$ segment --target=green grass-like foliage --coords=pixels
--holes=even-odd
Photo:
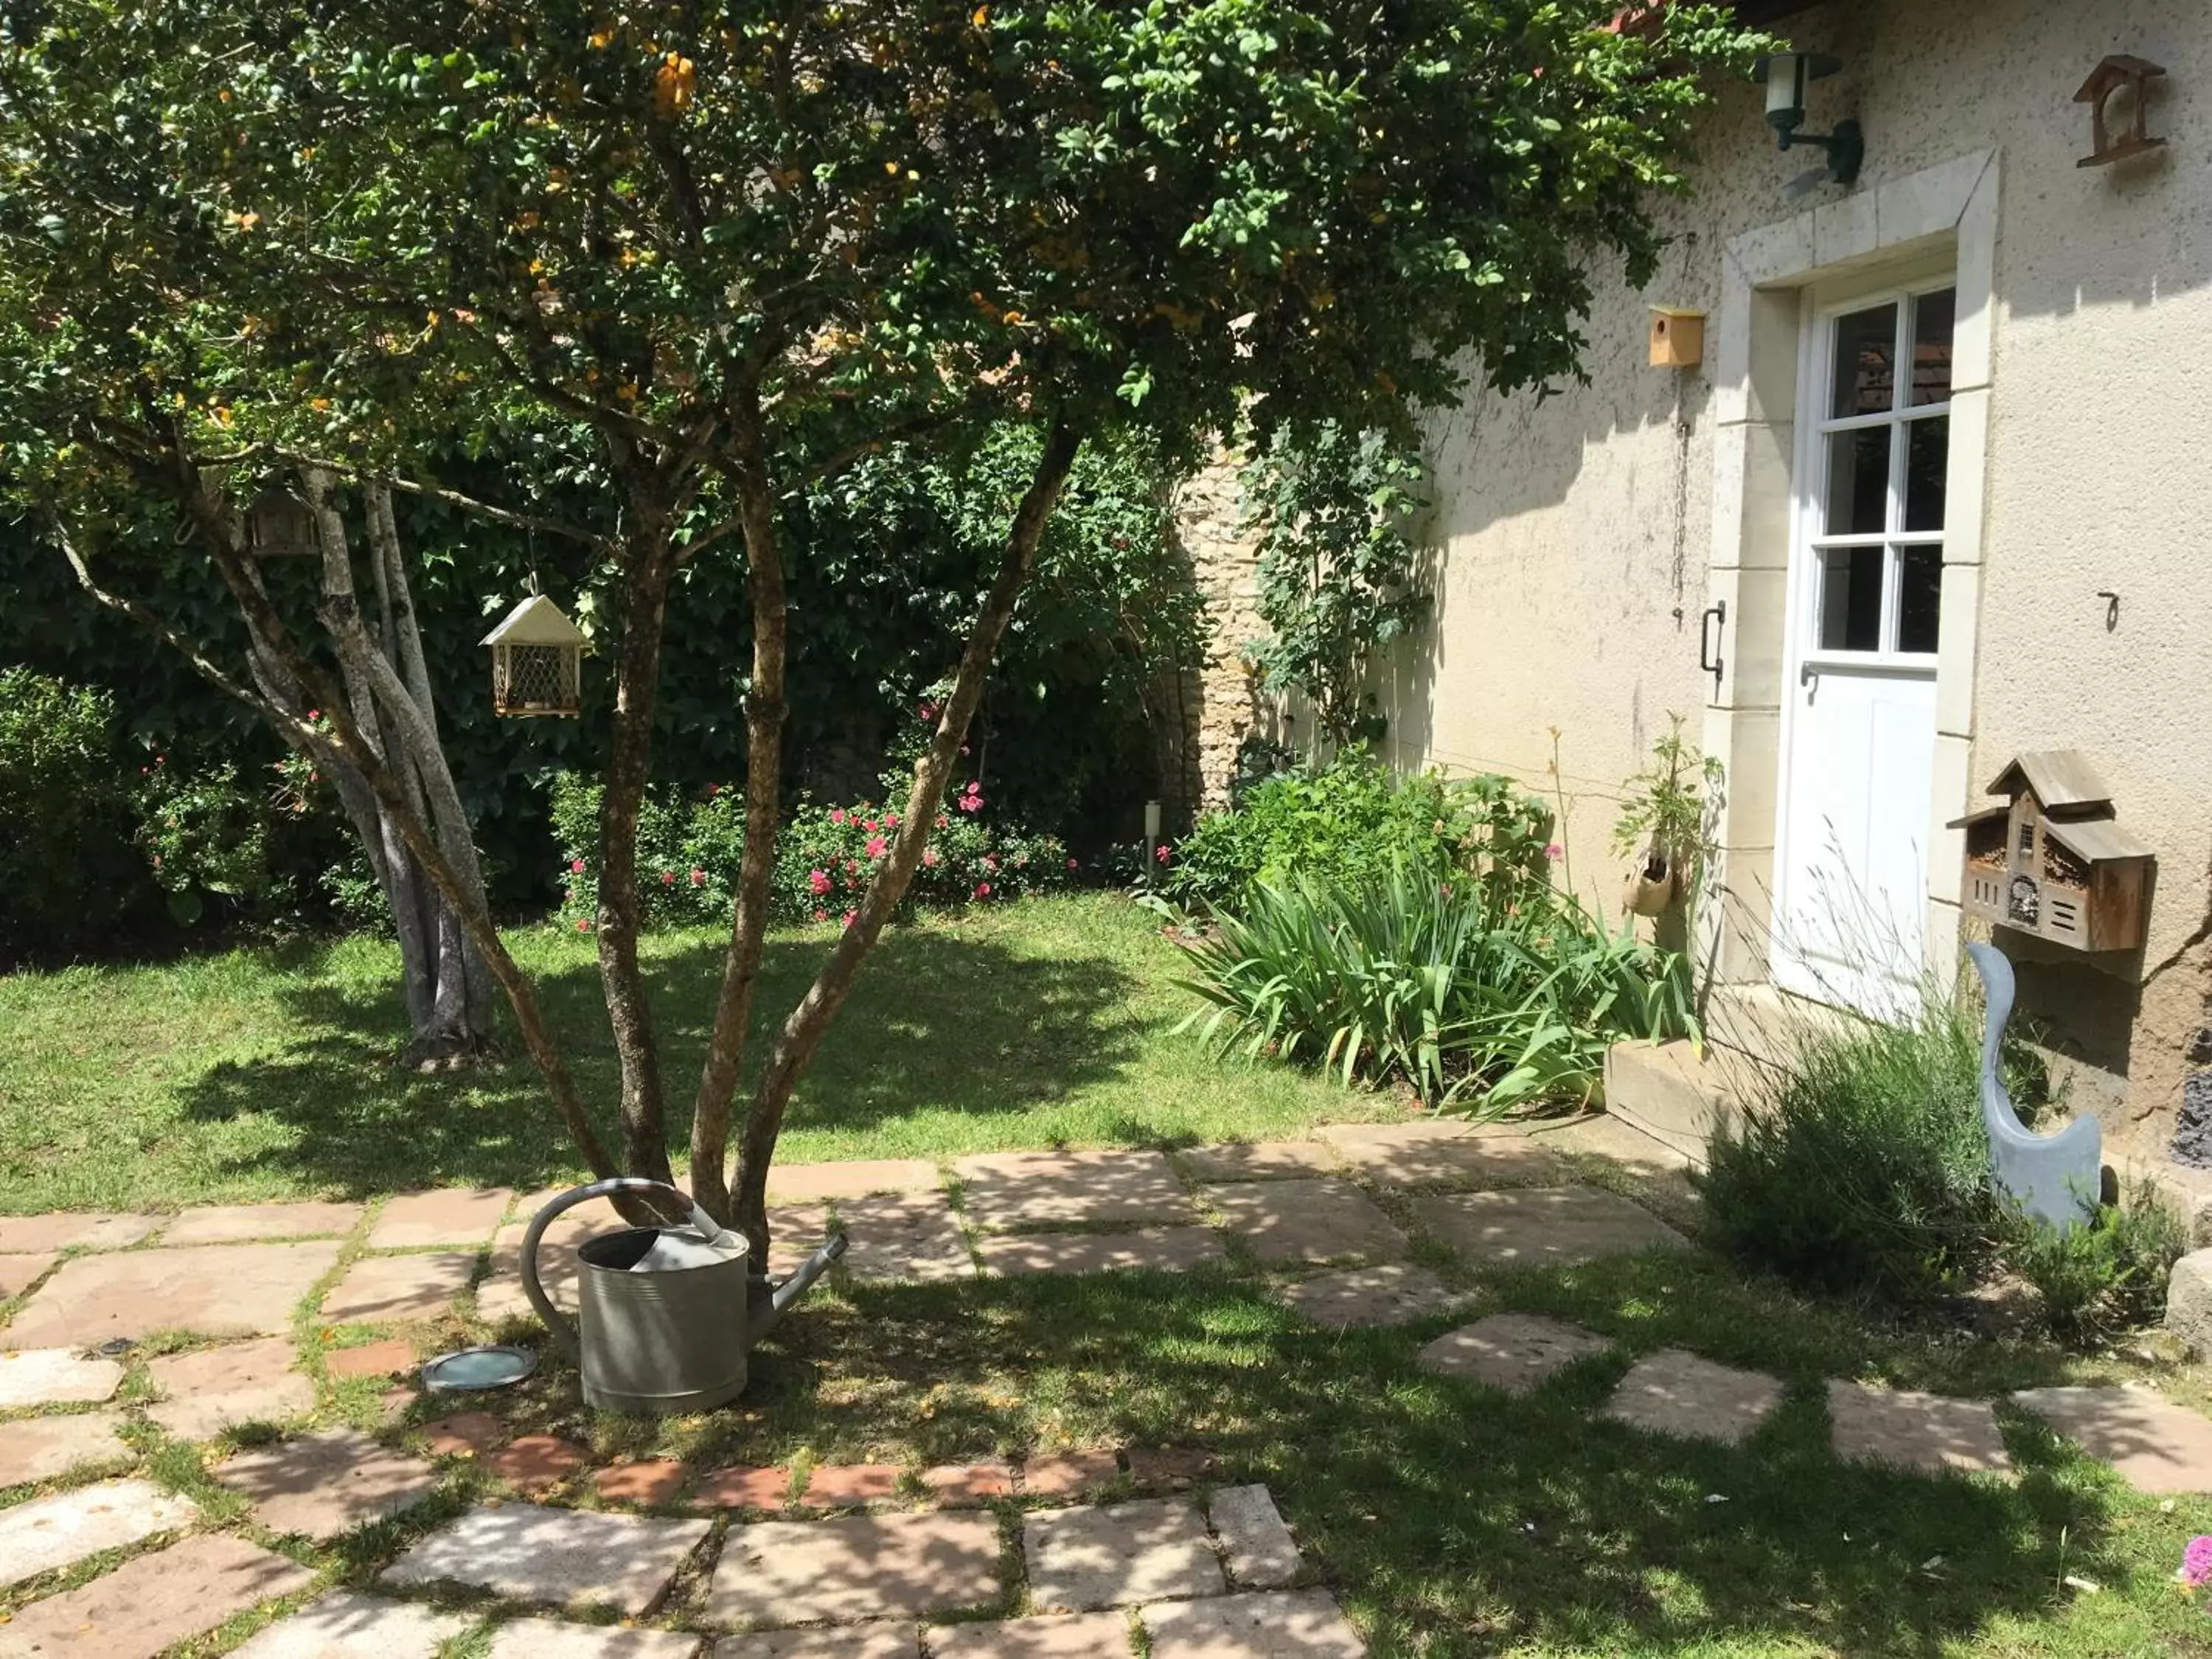
[[[2007,1264],[2034,1286],[2040,1297],[2044,1322],[2051,1334],[2063,1341],[2085,1346],[2162,1319],[2170,1268],[2189,1248],[2186,1224],[2147,1180],[2128,1194],[2123,1206],[2100,1206],[2092,1222],[2062,1233],[2025,1214],[2014,1216],[2004,1243]]]
[[[1476,1096],[1486,1115],[1537,1099],[1587,1098],[1598,1085],[1606,1046],[1621,1037],[1666,1038],[1694,1030],[1682,958],[1638,939],[1631,930],[1612,934],[1569,895],[1531,887],[1501,904],[1481,882],[1439,882],[1429,870],[1400,866],[1382,878],[1338,887],[1304,875],[1281,886],[1263,879],[1250,890],[1242,915],[1217,912],[1212,935],[1189,947],[1190,988],[1213,1007],[1186,1022],[1206,1037],[1327,1065],[1346,1083],[1404,1080],[1435,1107]]]
[[[1793,1054],[1778,1069],[1769,1098],[1748,1103],[1740,1127],[1715,1138],[1702,1183],[1711,1237],[1734,1254],[1798,1282],[1831,1289],[1875,1291],[1909,1299],[1950,1292],[1966,1284],[1991,1257],[2001,1223],[1990,1186],[1988,1144],[1978,1109],[1979,1014],[1952,999],[1929,994],[1913,1023],[1891,1026],[1868,1022],[1809,1028],[1797,1034]]]

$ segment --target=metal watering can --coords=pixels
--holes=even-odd
[[[580,1365],[585,1401],[593,1407],[641,1413],[680,1413],[712,1409],[738,1396],[747,1384],[749,1350],[848,1248],[845,1236],[835,1233],[788,1279],[777,1286],[752,1271],[746,1239],[718,1225],[690,1196],[667,1184],[640,1177],[615,1177],[574,1188],[541,1207],[530,1224],[520,1251],[524,1287],[530,1302],[559,1343]],[[625,1192],[656,1194],[690,1214],[687,1226],[630,1228],[591,1238],[579,1248],[579,1318],[573,1322],[546,1295],[537,1268],[540,1242],[550,1221],[580,1203]]]

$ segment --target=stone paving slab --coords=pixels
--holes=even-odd
[[[730,1528],[710,1586],[707,1618],[716,1624],[757,1626],[887,1618],[970,1607],[993,1601],[1000,1595],[1000,1545],[995,1517],[973,1513],[910,1513],[857,1516],[816,1522],[768,1522]]]
[[[82,1358],[71,1348],[54,1348],[0,1352],[0,1409],[55,1404],[100,1402],[111,1398],[122,1382],[125,1368],[111,1359]]]
[[[295,1369],[295,1346],[288,1339],[269,1338],[186,1353],[160,1356],[148,1362],[150,1378],[167,1397],[148,1407],[148,1417],[179,1439],[202,1441],[240,1424],[279,1422],[312,1412],[316,1402],[313,1382]]]
[[[2138,1490],[2155,1494],[2212,1492],[2212,1420],[2148,1389],[2113,1387],[2052,1387],[2016,1391],[2011,1397],[2015,1405],[2045,1419],[2057,1433],[2076,1442],[2086,1454],[2107,1463]]]
[[[195,1504],[143,1480],[106,1482],[37,1499],[0,1511],[0,1590],[105,1551],[133,1544],[160,1533],[191,1525],[199,1512]]]
[[[387,1449],[356,1430],[343,1428],[321,1431],[240,1453],[213,1470],[214,1479],[252,1501],[259,1522],[275,1534],[300,1533],[319,1540],[360,1525],[410,1508],[428,1497],[440,1479],[436,1467],[424,1460]]]
[[[1041,1273],[1085,1273],[1130,1270],[1183,1271],[1203,1263],[1226,1261],[1226,1250],[1220,1236],[1209,1227],[1195,1225],[1158,1228],[1124,1233],[1055,1233],[988,1236],[979,1240],[975,1249],[987,1273],[1006,1276]]]
[[[1218,1471],[1218,1459],[1212,1453],[1200,1449],[1183,1447],[1150,1448],[1132,1445],[1126,1452],[1130,1480],[1137,1486],[1155,1491],[1186,1491],[1196,1481]]]
[[[1415,1200],[1415,1211],[1424,1224],[1461,1255],[1477,1264],[1559,1267],[1656,1248],[1686,1248],[1686,1241],[1632,1201],[1593,1188],[1498,1189]]]
[[[1680,1349],[1662,1349],[1639,1359],[1623,1379],[1605,1409],[1605,1415],[1645,1431],[1736,1444],[1749,1437],[1780,1403],[1784,1389],[1778,1378],[1723,1365]]]
[[[2008,1472],[2011,1466],[1990,1401],[1911,1391],[1875,1389],[1853,1382],[1832,1378],[1827,1386],[1832,1449],[1839,1459],[1885,1463],[1930,1473],[1956,1470],[1986,1473]]]
[[[1192,1177],[1203,1182],[1237,1182],[1302,1178],[1336,1173],[1341,1163],[1333,1148],[1324,1142],[1309,1139],[1231,1143],[1185,1149],[1176,1154],[1177,1160]]]
[[[1275,1292],[1278,1299],[1316,1324],[1333,1328],[1401,1323],[1460,1309],[1480,1293],[1456,1290],[1429,1269],[1400,1262],[1338,1270],[1284,1286]]]
[[[1143,1608],[1139,1616],[1150,1638],[1152,1659],[1364,1659],[1366,1648],[1325,1590],[1222,1597]]]
[[[770,1231],[770,1243],[767,1272],[771,1279],[780,1280],[789,1277],[818,1249],[832,1229],[827,1204],[769,1208],[766,1213]]]
[[[50,1270],[59,1258],[55,1252],[0,1255],[0,1302],[19,1296]]]
[[[1230,1226],[1243,1237],[1259,1261],[1268,1265],[1321,1264],[1348,1257],[1389,1258],[1403,1255],[1408,1245],[1405,1236],[1358,1187],[1341,1178],[1324,1177],[1204,1188],[1202,1197],[1224,1215]]]
[[[775,1632],[726,1638],[714,1644],[711,1659],[918,1659],[920,1649],[916,1632],[912,1626],[876,1626],[848,1629]]]
[[[958,1160],[956,1169],[964,1185],[963,1201],[968,1215],[980,1226],[1005,1231],[1072,1224],[1191,1223],[1198,1218],[1166,1155],[1154,1151],[1101,1151],[1070,1152],[1014,1152],[975,1155]]]
[[[234,1614],[267,1599],[304,1592],[315,1580],[312,1570],[232,1535],[199,1535],[133,1560],[71,1591],[32,1604],[0,1629],[0,1659],[152,1659],[168,1647],[213,1629]]]
[[[1126,1612],[1113,1612],[1041,1616],[1018,1620],[939,1626],[930,1631],[932,1659],[1123,1659],[1133,1651],[1132,1626]]]
[[[1208,1504],[1208,1516],[1231,1576],[1241,1588],[1273,1590],[1289,1585],[1301,1567],[1300,1549],[1265,1485],[1220,1487],[1212,1493]]]
[[[0,1488],[52,1479],[77,1468],[110,1470],[128,1467],[137,1462],[137,1454],[116,1435],[125,1420],[118,1412],[103,1412],[27,1419],[0,1424]]]
[[[1416,1359],[1423,1369],[1442,1376],[1469,1378],[1516,1395],[1528,1394],[1553,1374],[1583,1358],[1605,1351],[1610,1345],[1607,1339],[1573,1325],[1535,1315],[1495,1314],[1441,1336],[1421,1349]]]
[[[841,1265],[848,1278],[856,1283],[938,1282],[975,1278],[975,1268],[963,1234],[945,1194],[933,1194],[864,1197],[840,1200],[836,1206],[837,1224],[850,1243]],[[801,1240],[808,1254],[823,1241],[817,1232]]]
[[[364,1213],[365,1206],[358,1203],[301,1201],[202,1207],[182,1211],[171,1220],[161,1237],[164,1246],[349,1235]]]
[[[46,1254],[71,1249],[115,1249],[136,1243],[150,1236],[163,1219],[161,1216],[106,1212],[57,1212],[41,1215],[0,1218],[0,1254]]]
[[[270,1626],[233,1652],[232,1659],[436,1659],[441,1644],[469,1629],[475,1620],[468,1614],[439,1611],[425,1606],[341,1590],[331,1592],[292,1616]]]
[[[486,1659],[695,1659],[704,1644],[704,1638],[689,1633],[582,1625],[538,1618],[515,1619],[492,1632]]]
[[[1516,1130],[1493,1127],[1479,1128],[1460,1121],[1430,1119],[1397,1124],[1327,1126],[1315,1131],[1352,1170],[1379,1182],[1402,1187],[1460,1187],[1540,1184],[1560,1180],[1565,1169],[1545,1148]]]
[[[766,1193],[770,1205],[799,1205],[889,1193],[919,1193],[934,1191],[943,1184],[936,1164],[923,1159],[874,1159],[791,1165],[771,1164]]]
[[[367,1240],[371,1249],[404,1249],[441,1245],[479,1247],[489,1238],[506,1213],[513,1194],[507,1188],[444,1189],[395,1196],[384,1206]]]
[[[368,1343],[325,1351],[325,1372],[333,1378],[390,1377],[416,1370],[416,1358],[412,1343],[402,1339],[390,1338]]]
[[[357,1261],[324,1298],[319,1318],[325,1323],[389,1323],[436,1320],[445,1315],[473,1278],[477,1260],[474,1253],[453,1251],[364,1257]]]
[[[1040,1608],[1079,1611],[1188,1596],[1220,1595],[1227,1589],[1222,1568],[1197,1508],[1183,1500],[1154,1498],[1101,1507],[1030,1512],[1024,1519],[1024,1537],[1032,1601]]]
[[[476,1456],[506,1442],[510,1437],[510,1428],[507,1419],[488,1411],[465,1411],[426,1423],[421,1428],[433,1456]]]
[[[341,1246],[334,1241],[154,1249],[76,1258],[64,1263],[0,1332],[0,1348],[90,1347],[115,1338],[141,1339],[159,1331],[189,1331],[216,1337],[274,1336],[289,1334],[295,1306],[336,1262]]]
[[[417,1541],[382,1574],[380,1583],[416,1587],[447,1582],[482,1589],[515,1601],[556,1603],[580,1601],[609,1605],[633,1617],[646,1613],[664,1595],[679,1571],[712,1529],[710,1521],[646,1517],[512,1504],[471,1509],[454,1523]]]

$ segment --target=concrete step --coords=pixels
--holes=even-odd
[[[1607,1051],[1603,1086],[1607,1112],[1703,1168],[1709,1143],[1716,1132],[1737,1121],[1741,1082],[1741,1067],[1710,1045],[1702,1050],[1685,1039],[1657,1044],[1638,1042],[1619,1042]]]

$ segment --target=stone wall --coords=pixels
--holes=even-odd
[[[1161,744],[1161,775],[1184,781],[1183,810],[1188,815],[1227,806],[1242,746],[1253,733],[1279,741],[1279,721],[1241,661],[1242,646],[1265,630],[1256,607],[1256,539],[1240,530],[1239,457],[1224,449],[1176,494],[1175,523],[1206,611],[1206,632],[1200,665],[1182,677],[1180,730]],[[1185,821],[1170,803],[1170,823]]]

